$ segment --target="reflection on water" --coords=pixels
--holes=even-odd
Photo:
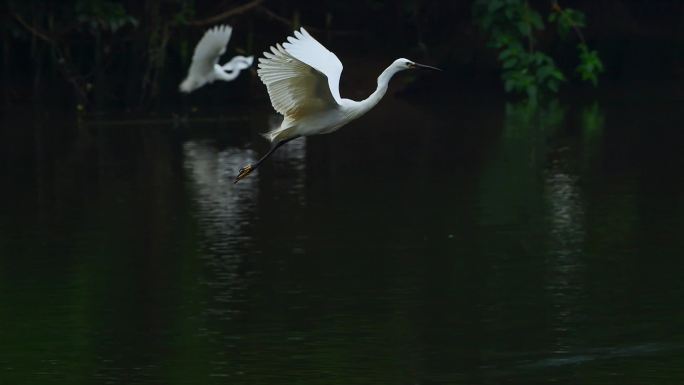
[[[611,360],[623,358],[633,358],[642,359],[661,354],[668,353],[681,354],[684,349],[684,345],[679,344],[657,343],[652,343],[643,345],[629,346],[624,346],[608,348],[600,348],[588,349],[582,352],[568,351],[564,354],[555,358],[548,358],[533,362],[527,362],[520,365],[519,368],[526,369],[547,369],[557,367],[577,365],[594,361],[606,360]]]
[[[548,225],[548,248],[546,260],[545,289],[548,293],[551,302],[553,318],[552,324],[555,332],[555,354],[562,354],[572,349],[575,338],[575,326],[581,315],[578,307],[583,290],[583,265],[585,234],[584,224],[585,220],[583,206],[585,201],[579,185],[579,177],[573,168],[572,145],[562,138],[561,129],[567,113],[556,103],[552,103],[545,119],[541,119],[539,125],[553,128],[544,130],[551,133],[549,141],[553,145],[544,152],[547,159],[545,168],[543,172],[544,184],[543,188],[546,206],[546,221]]]
[[[306,196],[304,189],[306,181],[306,138],[300,138],[294,140],[279,148],[272,156],[270,160],[277,169],[277,173],[279,177],[274,177],[274,188],[283,191],[288,195],[295,197],[298,203],[301,205],[305,204]],[[269,119],[269,131],[279,127],[283,118],[281,115],[272,115]]]
[[[211,286],[216,295],[212,298],[218,305],[204,308],[214,316],[229,319],[235,310],[230,306],[234,301],[238,301],[236,291],[244,289],[241,275],[237,273],[241,260],[240,249],[251,247],[251,238],[246,233],[251,220],[256,217],[256,205],[258,198],[258,188],[259,174],[255,173],[237,184],[232,183],[235,170],[256,160],[253,151],[244,149],[230,148],[220,150],[207,141],[191,140],[183,144],[183,152],[184,166],[191,180],[191,188],[194,194],[193,200],[197,206],[196,219],[203,234],[199,239],[197,246],[207,268],[211,270],[210,278],[201,283]]]
[[[556,333],[555,353],[564,353],[572,349],[572,344],[575,337],[573,327],[582,316],[577,307],[581,302],[579,297],[582,295],[584,282],[583,273],[584,241],[585,237],[583,200],[578,184],[578,177],[570,174],[561,161],[556,161],[546,170],[545,185],[545,192],[548,208],[549,234],[550,240],[549,249],[546,259],[547,268],[545,288],[548,292],[553,310],[553,326]]]
[[[0,190],[0,383],[147,384],[548,384],[668,384],[684,382],[684,339],[680,300],[684,295],[684,261],[681,257],[684,218],[681,174],[671,171],[684,163],[684,152],[669,152],[681,131],[672,117],[644,127],[634,121],[666,115],[668,103],[645,110],[609,105],[492,106],[491,102],[458,111],[415,103],[411,108],[389,97],[362,121],[328,137],[296,140],[279,149],[262,168],[234,186],[236,169],[257,159],[267,146],[253,132],[237,134],[232,127],[147,127],[132,125],[102,125],[76,130],[29,120],[4,124],[17,130],[3,133],[4,189]],[[280,123],[261,114],[251,124],[260,131]]]
[[[243,183],[233,184],[234,170],[255,161],[256,157],[253,151],[244,149],[230,148],[219,150],[208,142],[190,140],[183,144],[184,165],[192,181],[192,186],[196,195],[195,201],[198,206],[198,220],[211,240],[216,252],[226,252],[245,241],[244,237],[240,233],[241,227],[246,226],[254,213],[258,195],[258,181],[259,177],[257,173],[250,178],[246,178]]]
[[[195,216],[201,235],[198,240],[197,247],[208,271],[200,283],[209,287],[212,295],[205,305],[206,316],[218,320],[229,320],[237,314],[240,303],[244,303],[247,283],[244,272],[245,256],[252,253],[260,253],[264,246],[254,237],[255,223],[259,223],[260,215],[258,207],[262,174],[258,170],[234,185],[235,170],[258,159],[259,155],[254,150],[234,147],[220,148],[213,140],[193,140],[183,143],[183,162],[190,185],[192,200],[196,208]],[[303,192],[305,177],[305,159],[306,141],[299,138],[280,148],[268,161],[277,168],[278,176],[272,175],[273,190],[281,189],[294,196],[299,204],[304,204],[306,196]],[[279,121],[271,119],[271,125],[279,125]],[[281,199],[280,194],[273,197],[276,202]]]

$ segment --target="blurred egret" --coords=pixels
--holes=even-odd
[[[189,93],[199,88],[208,83],[212,83],[216,80],[231,81],[235,79],[239,75],[240,71],[251,67],[253,60],[253,56],[246,57],[240,56],[233,57],[229,62],[223,65],[219,65],[218,61],[221,55],[224,54],[232,33],[232,27],[225,25],[221,25],[207,30],[204,35],[196,45],[191,65],[186,78],[179,86],[181,92]]]
[[[330,133],[366,113],[379,102],[387,90],[390,79],[397,73],[403,70],[421,68],[438,69],[433,67],[416,63],[404,58],[397,59],[384,70],[377,79],[377,88],[369,97],[362,101],[357,101],[341,98],[339,91],[339,81],[343,67],[336,55],[328,50],[310,35],[305,29],[301,28],[288,38],[288,42],[271,47],[271,52],[264,52],[264,58],[260,58],[257,73],[266,86],[274,109],[285,117],[280,127],[263,134],[272,144],[271,149],[254,164],[250,164],[240,169],[234,183],[247,176],[279,147],[289,141],[302,136]]]

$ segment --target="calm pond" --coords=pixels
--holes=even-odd
[[[147,117],[115,116],[81,122],[39,109],[14,113],[2,120],[0,151],[0,374],[1,384],[406,384],[684,384],[684,137],[680,98],[623,94],[596,102],[554,102],[541,109],[478,97],[436,106],[429,101],[388,96],[376,110],[335,134],[292,141],[256,172],[235,186],[232,182],[238,168],[260,156],[268,147],[257,134],[276,122],[265,102],[257,108],[208,113],[203,119],[157,120]]]

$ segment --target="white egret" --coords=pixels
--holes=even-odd
[[[386,93],[390,79],[397,73],[403,70],[419,68],[439,69],[431,66],[419,64],[404,58],[397,59],[384,70],[377,79],[377,88],[369,97],[362,101],[357,101],[341,98],[339,91],[339,82],[343,67],[338,57],[313,38],[305,29],[301,28],[288,38],[287,42],[271,47],[271,52],[264,52],[264,58],[260,58],[257,73],[266,86],[274,109],[285,117],[279,128],[270,131],[263,135],[272,143],[271,149],[259,160],[240,169],[234,183],[247,176],[279,147],[289,141],[302,136],[330,133],[363,115],[376,105]]]
[[[232,33],[232,27],[225,25],[221,25],[207,30],[196,46],[193,56],[192,62],[186,78],[179,86],[181,92],[189,93],[203,86],[216,80],[231,81],[235,79],[241,71],[250,67],[253,62],[253,56],[237,56],[233,58],[227,63],[219,66],[218,61],[221,55],[224,54]]]

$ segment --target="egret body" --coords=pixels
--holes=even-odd
[[[284,43],[271,47],[271,52],[264,52],[264,57],[259,59],[257,74],[266,86],[274,109],[285,117],[279,128],[269,131],[264,136],[273,143],[271,149],[253,165],[248,165],[242,168],[235,179],[235,183],[249,174],[255,169],[279,147],[289,141],[298,137],[330,133],[365,114],[377,104],[385,94],[390,80],[397,73],[404,70],[419,68],[438,69],[401,58],[396,60],[385,69],[378,77],[376,90],[365,100],[359,101],[341,98],[339,91],[339,83],[343,66],[338,58],[310,35],[305,29],[301,28]]]
[[[235,80],[241,71],[250,67],[253,62],[253,56],[246,57],[240,56],[233,57],[230,61],[222,65],[217,64],[220,56],[224,54],[232,33],[232,28],[227,25],[222,25],[207,30],[196,46],[193,56],[192,62],[186,78],[179,86],[180,92],[189,93],[203,86],[203,85],[212,83],[217,80],[230,81]]]

